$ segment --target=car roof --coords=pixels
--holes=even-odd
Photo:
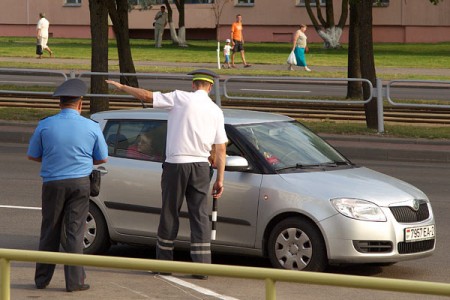
[[[278,114],[253,111],[249,110],[227,109],[223,109],[225,121],[225,124],[235,125],[244,124],[264,123],[269,122],[290,121],[294,120],[292,118]],[[168,111],[161,109],[146,108],[142,109],[114,110],[101,112],[93,114],[91,118],[97,121],[104,120],[117,119],[140,120],[144,119],[163,120],[167,120]]]

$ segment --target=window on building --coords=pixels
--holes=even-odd
[[[185,0],[185,4],[210,4],[214,3],[214,0]],[[153,0],[152,3],[154,5],[163,5],[165,4],[164,0]],[[140,4],[140,2],[145,1],[149,1],[147,0],[130,0],[130,2],[134,5]],[[169,0],[169,4],[173,4],[173,0]],[[136,2],[137,4],[133,3]]]
[[[81,5],[81,1],[83,0],[65,0],[65,5],[70,6],[70,5],[74,6],[78,6]]]
[[[253,6],[254,4],[254,0],[235,0],[235,6]]]
[[[373,2],[373,6],[380,7],[385,7],[389,6],[390,0],[374,0]]]
[[[185,4],[210,4],[215,2],[212,0],[185,0]]]
[[[297,1],[296,5],[299,6],[305,6],[305,0],[297,0],[296,3]],[[316,2],[315,0],[311,0],[310,2],[311,6],[316,6]],[[323,6],[327,5],[326,4],[326,0],[321,0],[320,3]]]

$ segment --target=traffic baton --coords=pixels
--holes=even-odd
[[[213,200],[212,217],[212,225],[211,240],[215,240],[216,238],[216,233],[217,215],[217,199],[214,194],[213,196]]]

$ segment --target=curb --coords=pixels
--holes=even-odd
[[[450,163],[450,140],[409,139],[374,136],[346,136],[340,135],[318,134],[350,160],[360,159],[381,160],[390,161],[388,160],[419,162],[433,162]]]

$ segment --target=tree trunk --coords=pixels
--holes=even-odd
[[[317,31],[318,35],[324,40],[324,48],[329,49],[337,49],[341,48],[340,40],[342,33],[342,28],[341,28],[335,26],[328,28],[322,28]]]
[[[164,0],[164,4],[165,4],[168,15],[168,20],[169,28],[171,39],[173,44],[178,44],[178,38],[175,26],[173,22],[173,11],[168,0]]]
[[[130,44],[129,39],[128,12],[128,0],[106,0],[109,14],[113,24],[113,28],[116,36],[120,73],[136,73],[134,63],[132,57]],[[130,86],[138,87],[138,81],[136,76],[121,76],[120,81],[122,84],[126,84]]]
[[[178,38],[178,45],[182,47],[188,47],[185,36],[185,0],[175,0],[174,2],[176,6],[179,13],[179,17],[178,28],[179,28],[178,33],[177,40]]]
[[[91,58],[91,72],[108,72],[108,11],[102,0],[89,0],[91,31],[91,38],[93,42],[91,47],[92,51]],[[105,81],[106,76],[91,76],[91,94],[108,94],[108,86]],[[109,110],[109,98],[105,97],[94,97],[90,99],[90,113],[95,113],[100,111]]]
[[[356,5],[361,5],[361,17],[359,41],[360,47],[360,54],[361,72],[362,78],[368,79],[372,83],[373,87],[376,87],[376,74],[373,49],[372,26],[372,12],[373,0],[362,0]],[[365,105],[366,123],[368,128],[376,129],[378,124],[378,115],[376,98],[372,98],[370,102]],[[363,95],[366,100],[370,96],[370,92],[368,84],[363,84]]]
[[[341,14],[338,25],[335,26],[333,0],[327,0],[325,8],[326,12],[326,19],[323,17],[321,5],[319,0],[315,0],[316,5],[316,9],[317,19],[311,7],[311,0],[305,0],[305,6],[308,14],[315,29],[318,34],[324,41],[324,48],[329,49],[336,49],[341,48],[340,39],[341,38],[343,29],[345,25],[348,14],[348,0],[342,0],[341,10]]]
[[[360,17],[360,11],[357,9],[361,7],[354,4],[350,4],[350,16],[349,35],[348,58],[348,78],[361,78],[360,59],[359,39],[360,23],[359,25]],[[357,81],[349,81],[347,87],[347,98],[354,99],[358,99],[362,98],[362,86],[361,82]]]

